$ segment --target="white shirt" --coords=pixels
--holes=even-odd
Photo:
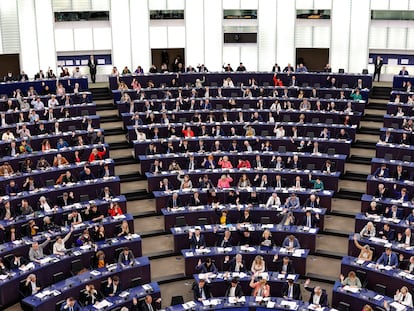
[[[231,286],[231,288],[230,288],[228,297],[235,297],[235,293],[236,287]]]

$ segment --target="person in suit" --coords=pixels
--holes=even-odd
[[[381,134],[380,142],[385,143],[393,143],[394,141],[394,137],[390,131],[388,129],[382,136]]]
[[[216,246],[219,247],[231,247],[233,243],[232,244],[231,231],[229,230],[225,230],[224,233],[216,233],[217,237]]]
[[[292,251],[295,249],[300,248],[300,244],[297,238],[293,235],[288,235],[284,240],[282,244],[282,247],[284,247],[291,251]]]
[[[239,298],[243,296],[243,291],[239,283],[237,278],[233,278],[225,293],[225,297],[235,297]]]
[[[318,213],[314,214],[312,214],[311,210],[307,210],[304,217],[302,222],[302,226],[311,227],[309,228],[314,228],[318,227],[320,218]]]
[[[397,242],[401,244],[403,244],[407,246],[414,246],[414,237],[412,233],[410,228],[406,228],[403,234],[402,233],[398,233],[397,236]]]
[[[204,279],[200,279],[198,283],[196,283],[193,287],[193,292],[194,300],[202,302],[201,301],[212,298],[212,294],[211,294],[209,286],[206,283]]]
[[[90,57],[88,61],[88,65],[91,77],[92,83],[95,83],[96,79],[96,75],[97,69],[95,57],[92,55],[90,55]]]
[[[378,55],[374,63],[375,68],[374,69],[373,81],[374,81],[376,76],[377,76],[377,80],[378,82],[380,81],[380,77],[381,71],[383,64],[383,59]]]
[[[92,284],[87,284],[84,290],[80,292],[80,295],[79,300],[84,306],[93,305],[101,299],[102,299],[100,292],[96,290],[94,285]]]
[[[320,208],[320,198],[314,194],[311,194],[307,200],[305,201],[304,208],[308,207],[315,208]]]
[[[159,159],[155,159],[153,163],[151,164],[150,168],[150,172],[154,174],[156,173],[160,173],[162,170],[162,163]]]
[[[295,269],[293,264],[290,260],[289,257],[285,256],[282,258],[280,260],[278,254],[276,254],[273,259],[273,262],[275,265],[274,271],[276,271],[281,274],[293,274],[295,273]]]
[[[193,194],[193,195],[190,200],[190,206],[200,206],[205,205],[205,203],[200,197],[200,193],[198,191],[194,191]]]
[[[377,234],[379,235],[377,236],[383,239],[391,242],[395,240],[395,230],[391,229],[390,225],[387,223],[386,222],[383,226],[382,230],[379,230]]]
[[[390,266],[394,268],[398,266],[398,259],[397,255],[393,252],[392,251],[390,247],[387,247],[380,257],[379,258],[376,263],[377,267],[380,265],[389,266]]]
[[[310,294],[309,303],[315,305],[319,307],[327,307],[328,305],[328,297],[325,290],[324,290],[319,286],[314,287],[309,287],[310,283],[310,279],[307,279],[304,284],[304,289],[308,291],[312,294]]]
[[[196,228],[194,232],[194,233],[191,231],[189,231],[189,236],[188,238],[191,250],[192,249],[201,249],[206,247],[206,243],[205,240],[204,235],[201,235],[201,231],[200,228]]]
[[[118,264],[122,265],[123,266],[130,266],[134,265],[135,259],[135,258],[131,250],[127,247],[125,247],[118,257]]]
[[[407,179],[407,172],[403,169],[402,165],[397,165],[395,170],[392,176],[396,181],[403,181]]]
[[[409,73],[404,65],[400,71],[399,70],[399,75],[409,75]]]
[[[29,274],[26,279],[26,281],[22,284],[22,288],[21,289],[24,296],[27,297],[35,294],[40,291],[41,287],[40,288],[40,284],[35,274]]]
[[[119,295],[122,291],[122,288],[119,277],[116,275],[112,277],[108,277],[107,282],[102,291],[105,297],[110,297]]]
[[[403,219],[404,215],[403,211],[402,210],[398,208],[398,206],[394,204],[394,205],[391,206],[391,209],[390,207],[386,207],[384,214],[384,215],[386,218],[399,219]]]
[[[287,282],[283,285],[281,294],[284,299],[289,299],[300,300],[301,298],[301,292],[300,285],[296,283],[293,282],[295,281],[291,279],[287,279]]]
[[[147,295],[142,303],[141,307],[141,311],[153,311],[160,310],[161,308],[161,298],[158,298],[158,299],[154,301],[151,295]]]
[[[302,169],[302,163],[298,156],[299,155],[294,155],[292,159],[290,156],[287,160],[286,166],[291,169],[298,169],[298,170]]]
[[[236,254],[236,256],[230,260],[229,256],[225,256],[224,263],[225,271],[234,272],[247,272],[246,264],[244,260],[243,259],[241,254]]]
[[[374,193],[374,197],[382,199],[388,198],[389,196],[389,192],[387,188],[385,188],[384,184],[380,183],[377,188],[376,192]]]
[[[386,165],[385,163],[382,163],[380,167],[377,168],[373,175],[378,178],[388,178],[389,176],[389,170]]]
[[[206,258],[206,259],[203,263],[200,258],[195,268],[195,270],[199,273],[212,273],[214,274],[218,272],[218,270],[215,264],[211,258]]]
[[[293,72],[295,71],[293,66],[289,63],[287,65],[283,70],[283,72]]]
[[[63,303],[60,310],[63,311],[81,311],[82,309],[82,308],[75,298],[71,297],[70,297],[68,298],[67,298],[65,303]]]

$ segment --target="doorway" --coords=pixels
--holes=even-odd
[[[167,64],[168,68],[168,71],[175,71],[176,63],[175,65],[175,60],[178,59],[183,65],[185,68],[185,49],[183,48],[172,48],[168,49],[151,49],[152,60],[152,64],[156,66],[159,71],[163,63]]]
[[[329,49],[321,48],[296,48],[296,65],[302,63],[306,66],[309,71],[323,71],[323,69],[329,62]]]
[[[20,74],[20,65],[19,54],[2,54],[4,55],[0,55],[0,79],[3,80],[3,77],[7,75],[8,72],[12,72],[13,76],[16,77]]]

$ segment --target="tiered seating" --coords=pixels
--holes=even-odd
[[[185,272],[187,276],[194,276],[196,264],[211,257],[220,271],[225,271],[222,263],[226,257],[242,254],[249,271],[254,256],[262,255],[269,271],[275,271],[274,255],[289,257],[299,275],[306,274],[306,258],[310,252],[314,252],[316,235],[323,224],[325,213],[330,210],[332,197],[338,186],[338,181],[364,110],[364,100],[350,100],[351,88],[361,77],[367,89],[361,90],[362,98],[366,100],[372,81],[365,76],[335,75],[339,88],[326,88],[328,74],[297,74],[298,88],[271,87],[272,73],[209,73],[205,75],[195,74],[172,75],[167,74],[110,77],[110,86],[130,141],[134,143],[135,157],[140,160],[142,174],[148,178],[148,190],[155,194],[157,211],[162,211],[165,221],[165,228],[173,233],[176,252],[181,252],[185,259]],[[245,227],[234,223],[245,209],[249,209],[253,224],[246,225],[253,241],[250,247],[238,246],[240,230]],[[206,249],[189,249],[189,232],[199,228],[206,241]],[[254,184],[250,187],[237,187],[238,178],[245,173],[250,180],[267,175],[269,184],[264,187]],[[234,169],[208,168],[201,163],[210,155],[217,164],[222,156],[228,157]],[[213,209],[209,203],[211,190],[199,185],[199,178],[206,174],[217,191],[217,207]],[[277,246],[268,248],[258,247],[261,234],[267,228],[272,234],[272,241]],[[290,234],[295,235],[302,247],[293,250],[281,247],[282,241]],[[231,247],[217,247],[217,235],[222,235],[225,230],[230,230],[232,238]],[[319,217],[318,225],[312,228],[303,225],[306,208]],[[273,295],[280,295],[280,286],[285,280],[270,272],[270,279]],[[220,189],[216,187],[218,179],[223,174],[229,174],[234,179],[229,188]],[[284,203],[293,192],[299,196],[300,208],[289,208]],[[297,219],[290,226],[276,225],[288,211]],[[268,206],[263,205],[274,191],[281,199],[281,206]],[[133,78],[143,87],[138,90],[118,89],[118,82],[130,85]],[[176,175],[188,175],[193,187],[181,187]],[[276,169],[269,164],[272,159],[281,156],[284,163],[284,169]],[[235,191],[240,198],[239,204],[226,203],[230,191]],[[302,165],[296,168],[286,168],[294,156],[299,156]],[[310,207],[310,203],[304,203],[313,192],[318,198],[318,207]],[[312,189],[314,185],[308,182],[309,178],[322,180],[324,187],[320,189]],[[226,224],[216,225],[220,218],[217,214],[224,210],[228,211]],[[222,81],[229,76],[237,87],[221,88]],[[250,161],[252,168],[236,168],[240,158]],[[283,185],[280,189],[272,186],[277,174],[283,176]],[[252,192],[257,192],[258,204],[246,204]],[[219,126],[225,133],[204,135],[201,131],[201,127],[211,133]],[[194,88],[190,85],[198,78],[204,80],[204,87]],[[197,192],[202,203],[192,207],[192,196]],[[220,272],[212,281],[219,287],[224,285]],[[287,133],[277,138],[273,130],[282,126]],[[190,125],[195,134],[185,138],[182,132]],[[177,206],[169,206],[176,192],[181,202]],[[258,85],[250,87],[251,94],[247,91],[248,79],[255,79]],[[251,125],[255,132],[250,138],[245,135],[247,125]],[[189,171],[188,158],[193,155],[196,165]],[[233,140],[241,147],[234,152],[229,152]],[[301,188],[293,187],[297,175],[301,178]],[[288,85],[289,76],[280,74],[283,84]],[[253,164],[259,155],[263,164],[257,168]],[[178,79],[178,86],[167,87],[173,78]],[[169,168],[174,160],[181,168],[177,170]],[[327,161],[334,164],[328,172],[324,167]],[[183,141],[188,141],[188,151],[182,151]],[[168,191],[161,183],[165,178],[168,182]],[[161,160],[162,168],[152,169]],[[212,150],[217,142],[221,144],[221,148]],[[329,133],[325,136],[321,133],[326,127]],[[205,148],[199,151],[200,140]],[[303,102],[302,96],[307,99],[309,105]],[[349,135],[344,137],[341,129]],[[146,87],[148,82],[154,86]]]
[[[391,94],[391,101],[395,100],[397,94],[399,99],[396,103],[390,102],[387,106],[387,113],[384,117],[384,126],[381,130],[379,142],[376,146],[376,157],[371,160],[371,173],[367,178],[366,192],[361,199],[361,212],[355,216],[355,231],[357,235],[350,234],[348,242],[348,251],[349,257],[343,257],[341,264],[341,273],[346,276],[350,271],[354,271],[368,290],[354,291],[344,290],[339,284],[335,284],[333,296],[333,304],[345,301],[357,309],[368,303],[372,306],[381,307],[386,300],[392,309],[405,308],[390,298],[405,285],[411,291],[414,283],[408,270],[410,265],[409,258],[414,255],[412,244],[406,245],[404,234],[407,229],[412,227],[412,222],[408,216],[412,214],[412,205],[409,201],[414,193],[412,178],[413,174],[411,158],[412,142],[411,131],[406,130],[404,123],[411,118],[411,109],[405,102],[408,94],[395,89]],[[397,255],[398,261],[396,265],[380,264],[376,262],[383,254],[386,248],[390,248]],[[360,258],[361,248],[364,244],[368,246],[373,255],[371,260],[365,261]],[[407,189],[407,195],[401,192],[402,188]],[[368,224],[372,224],[374,228],[368,230]],[[408,137],[401,137],[404,132]],[[380,191],[383,184],[385,191]]]
[[[46,108],[34,110],[20,110],[20,102],[25,101],[30,104],[33,97],[11,98],[11,104],[7,97],[14,93],[13,87],[20,88],[24,95],[32,85],[40,95],[45,85],[57,84],[55,80],[0,84],[0,94],[5,94],[0,101],[0,105],[5,112],[2,133],[8,130],[14,134],[17,147],[15,155],[10,156],[11,140],[0,142],[1,165],[0,190],[2,197],[1,207],[0,256],[7,269],[0,277],[0,308],[19,302],[24,310],[59,310],[66,298],[72,296],[78,299],[87,282],[98,287],[110,276],[119,275],[124,291],[131,287],[130,293],[141,298],[147,294],[160,297],[158,284],[153,283],[143,288],[142,284],[150,282],[150,270],[148,258],[142,256],[141,238],[134,233],[133,218],[127,211],[125,196],[120,196],[120,179],[114,175],[114,162],[110,157],[109,146],[104,143],[103,131],[99,129],[99,118],[96,114],[96,107],[89,92],[56,97],[60,105],[53,107],[53,119],[47,106],[50,95],[39,97]],[[18,269],[10,268],[15,255],[28,259],[29,250],[34,242],[42,243],[51,240],[43,249],[45,257],[38,262],[28,263]],[[35,274],[42,290],[28,297],[23,289],[29,274]],[[127,267],[117,266],[119,255],[126,246],[135,257],[134,264]],[[65,242],[66,250],[63,255],[54,253],[53,246],[60,235],[63,239],[69,232],[71,226],[73,231]],[[81,82],[81,89],[87,91],[87,78],[58,80],[65,85]],[[108,303],[113,307],[129,303],[122,295],[110,298]],[[96,251],[104,251],[106,268],[97,269]],[[21,129],[23,122],[32,134],[26,139],[20,138],[17,129]],[[32,209],[21,214],[22,199],[27,200]],[[99,216],[95,219],[89,215],[96,204]],[[47,161],[50,166],[38,167],[38,163],[41,158]],[[26,140],[32,149],[18,149]],[[47,209],[39,202],[42,196],[46,197]],[[43,124],[45,129],[40,135],[35,135],[39,130],[39,124]],[[77,213],[81,215],[81,221],[70,220]],[[29,179],[34,181],[32,186],[22,187]],[[8,215],[5,205],[10,205],[12,213]],[[61,155],[68,163],[56,161]],[[68,171],[74,179],[65,180]],[[94,149],[99,150],[96,156],[91,155]],[[87,174],[86,165],[91,170],[91,176]],[[55,123],[59,124],[59,130],[55,130]],[[85,238],[86,231],[92,240]],[[103,231],[102,235],[97,234],[98,229]],[[67,143],[62,145],[61,138]],[[70,194],[67,199],[63,194]],[[45,141],[50,142],[46,148]]]

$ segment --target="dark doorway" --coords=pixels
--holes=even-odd
[[[19,54],[3,54],[1,55],[0,56],[0,80],[3,81],[4,76],[6,76],[8,72],[12,72],[13,76],[16,77],[20,74],[20,65]]]
[[[185,67],[185,52],[184,48],[177,48],[175,49],[151,49],[152,59],[152,63],[156,66],[158,70],[160,70],[162,63],[166,63],[169,71],[173,71],[174,67],[174,62],[176,58],[179,58],[184,67]]]
[[[296,65],[302,63],[306,66],[309,71],[323,71],[324,66],[329,63],[329,49],[313,48],[296,48]]]

